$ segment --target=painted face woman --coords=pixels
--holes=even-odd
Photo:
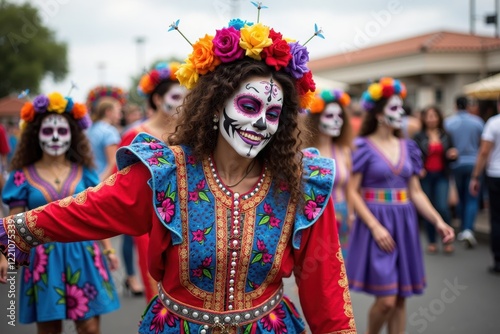
[[[91,124],[84,104],[73,103],[71,98],[64,97],[57,92],[46,95],[39,95],[31,102],[27,102],[21,110],[22,130],[19,144],[11,164],[12,171],[3,191],[2,199],[10,208],[10,214],[14,215],[78,193],[98,183],[97,174],[92,170],[93,164],[90,145],[83,131]],[[52,242],[36,245],[29,254],[30,265],[24,268],[21,277],[19,319],[21,323],[37,322],[37,333],[61,333],[63,319],[75,320],[76,330],[87,333],[99,333],[99,315],[119,309],[119,301],[107,265],[106,256],[113,267],[118,264],[109,240],[103,240],[103,252],[96,241],[85,241],[69,243]],[[40,235],[38,230],[34,227],[21,231],[27,235],[31,232]]]
[[[315,89],[311,74],[307,67],[308,49],[296,42],[287,42],[281,34],[263,25],[235,20],[212,36],[208,35],[193,44],[193,52],[177,72],[178,81],[191,90],[182,106],[177,131],[169,139],[170,146],[147,134],[140,134],[130,146],[119,150],[117,161],[120,171],[103,186],[86,192],[84,204],[78,196],[63,208],[56,205],[22,214],[20,220],[37,215],[36,226],[44,231],[44,236],[59,240],[84,239],[91,235],[101,237],[124,233],[135,235],[149,233],[148,261],[150,274],[157,281],[158,295],[147,308],[139,329],[139,333],[178,333],[182,331],[194,333],[245,332],[264,333],[304,333],[305,325],[296,309],[283,293],[283,279],[295,272],[303,311],[312,332],[356,332],[336,226],[332,223],[335,213],[330,195],[333,187],[333,160],[317,156],[318,151],[301,152],[296,119],[302,107],[307,107]],[[7,234],[0,229],[0,243],[5,244]],[[3,229],[14,218],[4,218]],[[72,223],[69,234],[63,226]],[[99,210],[101,203],[106,203],[106,210]]]
[[[362,97],[362,106],[367,112],[358,138],[355,143],[356,149],[353,155],[352,196],[354,208],[358,215],[352,230],[347,263],[347,272],[351,290],[373,294],[376,299],[369,312],[368,333],[378,333],[386,323],[390,333],[400,333],[405,331],[405,301],[408,296],[422,294],[425,286],[425,275],[418,231],[417,211],[433,224],[445,243],[453,241],[454,237],[453,229],[446,224],[434,208],[421,188],[419,178],[422,167],[421,153],[414,141],[401,138],[401,119],[404,113],[402,106],[406,91],[404,84],[394,78],[383,78],[378,82],[371,84]]]
[[[305,147],[316,147],[322,156],[334,159],[336,163],[336,171],[333,191],[332,196],[335,206],[335,210],[343,256],[346,257],[348,245],[348,237],[352,221],[353,213],[352,206],[348,200],[348,183],[352,166],[351,159],[352,131],[349,118],[346,109],[350,103],[350,98],[348,94],[338,89],[331,90],[323,90],[317,93],[314,101],[310,109],[310,113],[307,118],[309,131],[312,135]]]

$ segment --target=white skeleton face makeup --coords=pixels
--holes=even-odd
[[[46,153],[52,156],[59,156],[66,153],[70,147],[71,139],[71,131],[67,119],[60,115],[55,114],[51,114],[43,118],[39,133],[39,140],[42,150]]]
[[[283,103],[283,93],[280,85],[270,77],[255,77],[249,79],[243,83],[233,96],[229,98],[220,116],[219,127],[223,137],[239,155],[249,158],[254,158],[268,143],[277,130]]]
[[[187,89],[179,84],[174,84],[164,96],[164,100],[163,111],[169,114],[176,114],[177,107],[179,107],[183,102],[184,98],[187,93]]]
[[[320,117],[320,121],[319,128],[321,132],[329,136],[333,137],[337,137],[341,134],[341,129],[344,123],[342,116],[342,110],[339,104],[335,102],[327,104],[325,109],[322,113]]]
[[[402,107],[403,103],[402,99],[397,95],[394,95],[389,98],[385,107],[384,108],[384,122],[389,126],[395,129],[400,129],[402,126],[402,116],[404,115],[404,111]]]

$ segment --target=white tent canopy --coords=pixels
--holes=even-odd
[[[463,89],[465,94],[469,96],[474,97],[478,99],[497,99],[500,95],[500,73],[481,80],[471,84],[465,85]]]

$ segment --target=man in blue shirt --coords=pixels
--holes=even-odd
[[[479,148],[484,125],[484,121],[478,116],[471,114],[467,111],[467,97],[461,96],[456,99],[456,114],[446,119],[444,125],[446,130],[450,135],[455,146],[458,151],[458,159],[451,163],[450,165],[456,184],[459,199],[458,210],[458,214],[461,221],[460,233],[458,234],[457,239],[466,241],[467,245],[471,248],[475,246],[477,242],[474,236],[474,225],[479,205],[479,197],[472,195],[469,191],[469,185]]]

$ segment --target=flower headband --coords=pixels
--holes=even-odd
[[[197,83],[199,76],[213,71],[222,63],[230,63],[248,57],[264,62],[277,71],[282,69],[296,80],[296,86],[300,99],[301,108],[307,109],[314,97],[315,85],[311,72],[308,68],[309,54],[305,44],[315,36],[323,38],[322,31],[315,26],[315,34],[302,45],[297,42],[283,37],[281,33],[277,32],[273,29],[260,23],[256,24],[238,19],[232,19],[227,26],[215,31],[215,36],[206,35],[193,44],[179,30],[179,20],[170,25],[169,31],[176,30],[192,45],[193,51],[179,68],[176,74],[180,84],[189,89],[193,88]],[[261,8],[267,8],[259,3],[252,2],[258,9],[259,13],[258,20]]]
[[[363,93],[360,101],[361,105],[366,111],[370,111],[375,107],[375,103],[382,98],[389,98],[393,95],[399,95],[403,100],[407,94],[406,86],[399,80],[388,77],[383,77],[377,82],[370,84],[367,90]]]
[[[335,89],[331,90],[323,90],[315,95],[314,99],[309,109],[311,113],[321,113],[324,109],[326,104],[330,103],[335,102],[339,104],[344,108],[349,105],[351,100],[349,95],[343,91],[339,89]]]
[[[176,62],[172,62],[168,64],[166,63],[161,63],[157,65],[154,69],[147,73],[142,76],[139,83],[138,88],[139,93],[143,95],[150,95],[159,84],[164,81],[168,80],[177,82],[176,72],[181,64]]]
[[[20,126],[23,130],[27,123],[32,122],[34,119],[36,114],[41,114],[50,112],[59,114],[68,113],[77,121],[78,125],[81,129],[86,129],[92,124],[85,105],[80,103],[74,103],[70,97],[65,97],[56,91],[47,95],[39,95],[34,98],[32,102],[26,102],[21,109],[20,113],[21,121]]]
[[[93,110],[96,105],[98,101],[101,97],[111,97],[115,99],[123,106],[126,102],[127,97],[125,92],[121,88],[110,86],[97,86],[90,91],[87,98],[87,106]]]

